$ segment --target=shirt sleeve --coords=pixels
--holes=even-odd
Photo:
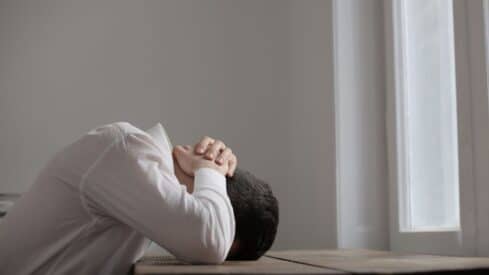
[[[226,191],[226,181],[224,176],[211,168],[201,168],[195,172],[193,195],[187,192],[185,186],[181,185],[163,158],[162,153],[149,137],[142,133],[126,134],[119,142],[112,144],[86,173],[81,185],[82,197],[91,214],[100,217],[113,218],[131,227],[166,249],[181,260],[193,263],[216,264],[224,261],[233,242],[235,231],[235,221],[232,207]]]

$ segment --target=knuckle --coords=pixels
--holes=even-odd
[[[224,152],[221,154],[222,159],[226,160],[227,162],[230,158],[230,155]]]
[[[209,142],[213,142],[213,138],[212,138],[208,136],[203,136],[201,139],[201,143]]]

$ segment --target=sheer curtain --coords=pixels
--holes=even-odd
[[[402,231],[424,231],[459,228],[459,198],[456,88],[454,46],[453,10],[452,1],[440,0],[403,0],[400,4],[401,38],[400,49],[402,53],[402,87],[400,91],[401,119],[404,135],[402,168],[403,176],[400,182],[400,222]]]

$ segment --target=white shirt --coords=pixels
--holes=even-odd
[[[194,263],[219,263],[225,260],[234,238],[235,226],[233,210],[227,194],[225,177],[213,169],[203,168],[195,171],[194,194],[189,194],[174,175],[171,150],[165,139],[162,127],[158,125],[145,132],[127,123],[122,122],[99,127],[91,131],[58,153],[42,171],[33,186],[14,206],[0,225],[0,274],[124,274],[129,272],[132,264],[140,258],[151,239],[182,260]]]

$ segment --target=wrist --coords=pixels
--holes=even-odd
[[[224,175],[215,169],[207,167],[203,167],[195,170],[195,179],[194,181],[195,185],[194,192],[198,193],[204,190],[209,189],[213,189],[226,194],[226,180]]]
[[[224,175],[217,165],[210,161],[202,161],[198,163],[194,166],[193,172],[194,174],[200,169],[206,168],[211,169],[219,173],[219,174]]]

